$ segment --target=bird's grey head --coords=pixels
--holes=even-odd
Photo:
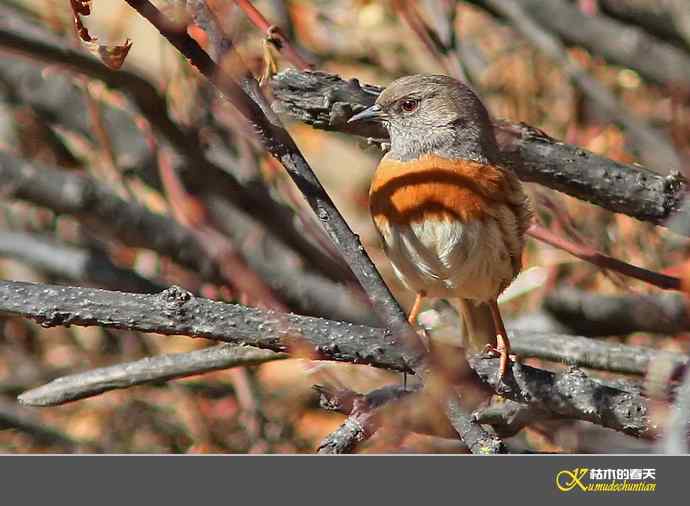
[[[487,110],[472,90],[460,82],[448,76],[420,74],[400,78],[392,83],[381,93],[372,107],[352,117],[350,121],[366,120],[380,120],[388,129],[391,141],[391,150],[387,156],[402,161],[416,159],[425,154],[433,154],[448,158],[462,158],[484,163],[495,162],[497,150],[493,128]]]

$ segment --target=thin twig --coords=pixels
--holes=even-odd
[[[233,0],[253,24],[266,35],[266,39],[292,63],[298,68],[302,70],[313,67],[310,63],[306,61],[292,45],[279,26],[270,23],[256,7],[248,0]]]
[[[18,396],[18,400],[21,404],[39,407],[60,405],[65,403],[98,395],[116,389],[122,389],[144,384],[168,381],[208,372],[236,367],[257,365],[270,361],[288,358],[285,354],[244,346],[224,344],[190,352],[161,355],[140,360],[101,368],[92,369],[88,371],[58,378],[44,385],[27,391]]]
[[[682,279],[659,273],[642,268],[603,254],[588,246],[577,244],[562,237],[539,225],[533,225],[528,229],[527,234],[547,244],[567,252],[580,259],[605,269],[613,271],[663,289],[674,290],[682,290]]]
[[[405,389],[399,385],[391,385],[372,391],[365,395],[350,391],[332,391],[324,387],[319,386],[315,387],[321,397],[320,402],[323,408],[348,414],[347,418],[340,427],[326,437],[319,445],[317,451],[321,454],[341,454],[354,452],[358,445],[374,435],[384,421],[381,411],[384,406],[400,400],[415,392],[418,389]]]

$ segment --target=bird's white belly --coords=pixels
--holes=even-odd
[[[460,297],[482,301],[488,301],[497,296],[499,291],[513,279],[514,275],[512,263],[497,222],[490,218],[485,221],[478,220],[465,224],[457,220],[426,220],[405,226],[388,225],[379,229],[387,252],[396,274],[407,287],[416,291],[424,291],[431,297]]]

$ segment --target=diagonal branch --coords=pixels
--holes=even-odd
[[[343,413],[349,415],[340,427],[326,437],[319,445],[317,450],[319,454],[341,454],[354,452],[358,445],[374,435],[381,425],[383,421],[382,411],[385,406],[400,400],[416,392],[418,389],[405,389],[398,385],[390,385],[370,392],[365,395],[350,391],[332,391],[320,386],[314,387],[321,395],[320,404],[326,409]]]
[[[424,351],[424,346],[407,322],[404,314],[361,244],[328,195],[293,140],[274,114],[268,117],[263,112],[260,104],[256,102],[216,64],[185,31],[172,27],[156,7],[147,0],[126,0],[129,5],[145,18],[203,75],[227,98],[249,123],[268,152],[281,162],[319,219],[328,234],[338,248],[371,301],[375,311],[383,323],[394,332],[393,338],[414,349],[414,362],[418,362]]]
[[[616,20],[604,14],[588,15],[583,12],[574,4],[565,0],[516,0],[535,20],[557,34],[568,44],[583,46],[592,52],[603,56],[607,61],[630,68],[638,72],[644,77],[658,84],[673,84],[690,89],[690,56],[687,51],[661,41],[644,30]],[[659,10],[665,10],[670,19],[667,28],[673,30],[673,15],[671,6],[667,5]],[[485,0],[472,2],[486,7],[491,5]],[[650,5],[668,4],[668,1],[660,2],[648,1]]]
[[[139,204],[125,201],[108,187],[89,177],[43,167],[38,167],[29,162],[16,158],[8,153],[0,151],[0,190],[5,197],[10,196],[26,200],[38,205],[47,207],[58,213],[69,214],[101,231],[106,231],[123,243],[131,247],[153,249],[159,253],[198,273],[206,279],[220,281],[218,266],[204,254],[204,249],[190,232],[168,217],[154,213]]]

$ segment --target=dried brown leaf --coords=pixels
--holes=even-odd
[[[81,16],[87,16],[91,14],[91,0],[70,0],[70,4],[73,12],[73,17],[76,31],[82,41],[89,52],[96,56],[108,67],[114,70],[119,69],[123,64],[132,45],[132,41],[128,38],[123,44],[117,45],[105,45],[97,43],[97,38],[92,36],[82,21]]]
[[[99,57],[100,59],[105,65],[114,70],[118,70],[123,64],[132,45],[132,41],[128,38],[123,44],[112,46],[98,44],[94,42],[85,42],[84,45],[91,53]]]

